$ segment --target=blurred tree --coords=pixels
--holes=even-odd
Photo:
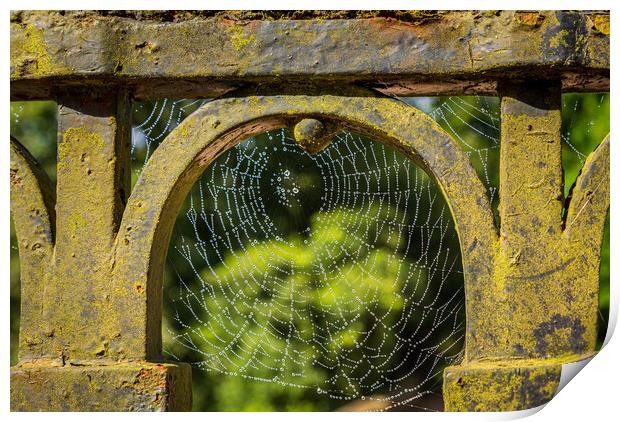
[[[384,235],[382,226],[403,212],[385,205],[371,210],[368,224],[359,224],[359,219],[350,217],[355,210],[342,209],[312,214],[308,240],[294,235],[281,241],[266,241],[227,255],[220,264],[203,269],[198,277],[187,277],[189,283],[199,278],[201,287],[179,289],[182,305],[172,309],[178,331],[169,326],[167,351],[180,360],[200,362],[201,367],[216,371],[196,373],[195,388],[205,393],[197,395],[196,409],[205,410],[328,410],[343,404],[317,392],[317,386],[325,385],[327,380],[337,380],[332,386],[344,396],[362,396],[368,385],[384,383],[385,373],[372,371],[372,367],[401,368],[391,374],[395,378],[410,371],[426,353],[419,350],[432,349],[433,355],[456,354],[461,350],[462,341],[458,338],[435,345],[450,334],[433,318],[423,317],[422,305],[412,307],[412,303],[431,304],[436,300],[440,305],[461,286],[458,279],[452,280],[453,286],[442,293],[438,282],[429,286],[427,270],[394,250],[402,250],[407,240],[403,232],[398,237]],[[401,340],[421,338],[414,354]],[[314,279],[312,268],[325,268],[320,280]],[[423,375],[434,362],[432,358],[418,370]],[[404,313],[410,315],[404,327],[399,321]],[[295,308],[289,305],[289,298],[295,296]],[[222,377],[223,373],[237,377]],[[213,401],[202,399],[213,396]],[[343,366],[338,362],[351,362]]]

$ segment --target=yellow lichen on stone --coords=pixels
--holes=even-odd
[[[231,42],[235,50],[239,51],[243,48],[247,46],[251,43],[256,42],[256,38],[255,34],[253,34],[246,36],[244,32],[243,27],[238,25],[229,26],[229,30],[231,34]]]
[[[600,33],[605,35],[610,36],[610,28],[609,15],[605,14],[596,14],[598,15],[594,15],[593,20],[594,28]]]
[[[11,55],[11,66],[19,65],[24,66],[28,66],[28,61],[32,61],[34,66],[32,72],[34,76],[43,76],[51,70],[51,58],[45,46],[44,33],[32,24],[27,24],[25,32],[25,38],[22,47],[22,52],[27,54],[30,58],[26,60],[22,59],[19,64],[13,62],[20,56],[17,52]]]
[[[87,131],[83,128],[68,128],[63,135],[63,141],[59,144],[57,153],[58,157],[57,166],[60,171],[66,163],[66,162],[72,155],[72,153],[78,145],[82,145],[88,149],[92,148],[103,149],[106,147],[106,143],[99,133]]]
[[[67,220],[67,223],[69,227],[70,232],[74,233],[73,236],[75,236],[75,234],[79,229],[87,226],[87,222],[82,213],[74,209]]]
[[[526,26],[535,28],[540,26],[545,19],[545,16],[539,12],[535,11],[527,12],[515,12],[515,20],[518,24]]]
[[[556,48],[560,46],[567,47],[569,46],[567,42],[566,38],[569,34],[568,31],[563,29],[558,32],[555,36],[551,38],[549,42],[549,46],[552,48]]]
[[[547,362],[523,361],[513,365],[504,365],[500,362],[491,362],[481,365],[468,365],[448,367],[445,373],[443,391],[446,411],[510,411],[523,410],[544,404],[551,400],[556,393],[559,383],[561,371],[561,365],[555,362]]]

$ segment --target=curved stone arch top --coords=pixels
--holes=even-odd
[[[302,118],[311,117],[369,136],[398,149],[413,160],[433,178],[443,193],[454,219],[462,250],[466,289],[491,281],[492,266],[491,262],[497,241],[497,233],[486,191],[462,149],[433,119],[420,111],[395,99],[365,95],[347,97],[326,95],[318,96],[290,95],[260,96],[221,99],[207,103],[181,123],[158,148],[144,168],[128,202],[118,235],[113,259],[115,284],[119,291],[117,300],[128,301],[126,309],[133,309],[131,319],[137,322],[135,327],[124,327],[124,350],[129,358],[158,358],[161,351],[162,276],[169,241],[180,206],[194,184],[216,157],[242,140],[265,131],[293,125]]]

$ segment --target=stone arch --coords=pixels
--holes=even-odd
[[[256,96],[220,99],[207,103],[180,124],[162,143],[145,166],[128,202],[116,241],[113,261],[116,284],[129,291],[119,292],[119,300],[132,301],[127,307],[143,325],[131,327],[125,342],[135,342],[135,347],[144,349],[144,358],[158,358],[161,351],[161,336],[162,280],[165,257],[178,210],[192,186],[216,157],[242,140],[265,131],[293,125],[304,118],[310,117],[369,136],[398,149],[428,173],[441,190],[452,213],[462,250],[466,290],[470,284],[491,283],[492,267],[488,262],[493,258],[497,235],[492,213],[485,189],[462,149],[437,123],[425,113],[394,99],[365,94],[347,97],[328,95],[314,96],[292,95]]]

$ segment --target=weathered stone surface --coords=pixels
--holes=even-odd
[[[444,375],[443,392],[446,411],[474,411],[491,412],[524,410],[542,405],[550,401],[557,392],[562,368],[561,363],[533,362],[523,361],[514,363],[493,362],[451,367],[446,368]]]
[[[295,140],[303,149],[312,154],[314,154],[322,150],[330,144],[338,129],[337,125],[332,124],[327,126],[321,121],[314,119],[303,119],[294,126],[294,136]]]
[[[130,189],[129,156],[131,123],[129,98],[126,91],[79,90],[59,96],[59,136],[56,196],[44,172],[39,169],[36,162],[16,140],[11,139],[11,205],[20,247],[22,298],[19,363],[11,372],[11,407],[15,410],[188,410],[191,406],[191,372],[187,364],[158,364],[161,353],[161,305],[147,309],[147,298],[142,281],[125,290],[126,281],[112,278],[114,263],[111,259],[121,219]],[[154,332],[158,335],[147,335],[147,328]]]
[[[572,190],[573,199],[564,206],[560,132],[561,121],[559,84],[547,83],[543,85],[504,85],[501,103],[501,120],[499,241],[489,265],[493,266],[492,282],[478,279],[476,283],[466,284],[467,298],[467,324],[465,357],[462,365],[447,368],[444,373],[444,400],[447,410],[472,411],[520,410],[544,404],[552,398],[556,390],[562,363],[581,360],[595,353],[597,324],[600,253],[605,218],[609,204],[609,135],[588,159]]]
[[[488,284],[480,282],[466,286],[469,295],[467,306],[466,362],[488,359],[578,358],[593,352],[596,346],[600,253],[605,217],[609,204],[609,139],[605,140],[592,155],[573,188],[573,196],[578,199],[567,204],[565,209],[560,132],[561,120],[559,84],[547,83],[543,86],[534,84],[505,86],[501,103],[501,119],[499,241],[493,260],[493,281]],[[578,231],[569,228],[575,224],[579,225]]]
[[[354,19],[341,19],[343,12],[324,15],[283,14],[263,17],[259,14],[212,13],[146,14],[137,19],[136,13],[107,13],[14,12],[11,24],[11,98],[52,98],[57,88],[72,84],[97,86],[115,84],[131,88],[137,98],[216,96],[238,86],[270,81],[286,85],[314,80],[326,84],[355,83],[401,95],[476,93],[496,93],[498,79],[540,77],[563,79],[565,90],[609,90],[609,82],[609,15],[603,12],[572,12],[560,11],[516,12],[512,11],[482,12],[477,11],[421,12],[410,11],[388,16],[380,12],[358,14]]]
[[[43,349],[43,339],[48,337],[45,328],[41,321],[41,317],[45,303],[44,286],[51,282],[52,264],[55,237],[55,192],[52,183],[31,154],[15,139],[10,139],[10,154],[11,212],[15,222],[15,228],[18,242],[20,262],[21,304],[19,347],[19,359],[26,359],[33,354],[41,354]]]
[[[187,411],[191,409],[191,367],[186,364],[154,363],[140,363],[136,362],[106,366],[74,367],[31,366],[11,368],[11,380],[10,391],[12,411]]]

